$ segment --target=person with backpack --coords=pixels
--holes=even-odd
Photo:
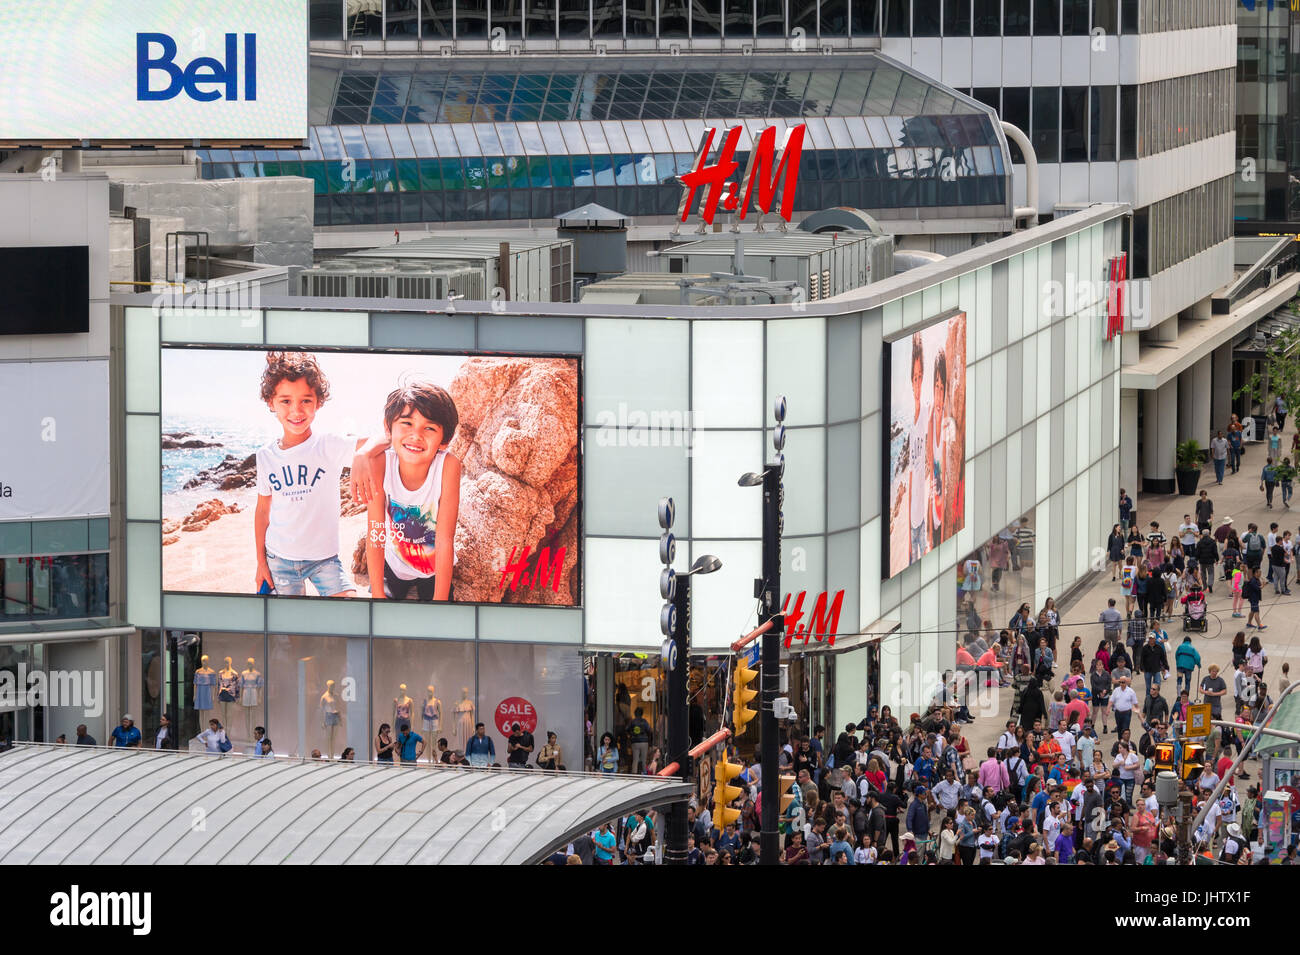
[[[1215,565],[1219,562],[1220,556],[1219,549],[1208,527],[1202,530],[1195,546],[1195,555],[1208,591],[1212,593],[1215,576]]]
[[[1249,577],[1242,586],[1242,596],[1250,605],[1250,611],[1247,617],[1246,628],[1268,629],[1262,623],[1259,613],[1259,608],[1262,597],[1262,585],[1258,566],[1251,568]]]
[[[1265,492],[1267,508],[1272,509],[1273,505],[1273,496],[1275,487],[1277,482],[1276,473],[1273,463],[1273,458],[1270,457],[1266,459],[1266,463],[1261,472],[1261,479],[1260,490]]]
[[[1201,656],[1193,645],[1191,636],[1185,636],[1175,653],[1176,674],[1176,689],[1180,690],[1185,689],[1189,691],[1192,687],[1192,671],[1201,667]]]
[[[1265,539],[1259,532],[1257,523],[1251,522],[1248,526],[1248,532],[1241,538],[1242,550],[1242,558],[1247,567],[1253,570],[1258,570],[1261,566],[1266,546]]]

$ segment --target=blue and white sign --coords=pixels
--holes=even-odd
[[[307,136],[308,0],[36,0],[6,4],[0,23],[0,88],[9,92],[0,99],[0,143],[34,145],[63,142],[210,143],[305,142]]]

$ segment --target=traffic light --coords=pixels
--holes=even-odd
[[[1155,772],[1174,770],[1175,756],[1175,746],[1173,742],[1168,741],[1156,743],[1153,761],[1153,768]]]
[[[742,658],[737,662],[734,678],[732,722],[735,736],[738,737],[744,733],[746,724],[756,716],[756,711],[748,705],[759,693],[749,685],[757,678],[757,671],[750,668]]]
[[[1184,746],[1181,775],[1184,780],[1192,779],[1198,776],[1204,768],[1205,762],[1205,746],[1202,744],[1189,742]]]
[[[779,780],[778,792],[780,796],[779,813],[784,816],[787,810],[799,797],[794,787],[797,781],[797,777],[790,775],[780,775]]]
[[[726,824],[736,822],[740,816],[740,811],[728,806],[744,792],[741,787],[730,785],[730,781],[744,771],[742,766],[728,762],[725,753],[719,759],[715,769],[715,785],[713,797],[713,825],[721,831]]]

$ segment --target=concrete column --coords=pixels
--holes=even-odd
[[[1127,490],[1131,496],[1138,492],[1138,429],[1139,403],[1143,393],[1135,390],[1121,390],[1120,399],[1120,447],[1119,486]]]
[[[1143,455],[1143,471],[1142,492],[1152,494],[1174,494],[1176,489],[1174,474],[1174,450],[1176,441],[1178,414],[1178,387],[1176,379],[1155,390],[1143,392],[1144,397],[1142,435]]]
[[[1232,343],[1228,342],[1216,349],[1212,355],[1212,387],[1211,410],[1211,428],[1215,431],[1226,430],[1232,411]]]
[[[1183,377],[1190,376],[1190,383],[1192,392],[1191,407],[1192,414],[1187,437],[1194,438],[1204,447],[1208,449],[1211,436],[1212,417],[1211,413],[1212,391],[1212,356],[1208,355],[1198,361]]]

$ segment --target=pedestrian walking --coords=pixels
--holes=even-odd
[[[1290,456],[1282,459],[1282,464],[1275,466],[1275,474],[1281,486],[1281,496],[1283,507],[1289,509],[1289,501],[1292,495],[1293,487],[1293,481],[1296,475],[1296,468],[1292,465]]]
[[[1213,501],[1208,496],[1208,491],[1201,489],[1195,509],[1197,527],[1198,531],[1211,530],[1214,511]]]
[[[1242,455],[1242,437],[1243,427],[1237,415],[1233,413],[1228,429],[1229,453],[1229,461],[1233,474],[1239,471]]]
[[[1276,426],[1279,431],[1284,430],[1285,426],[1286,417],[1288,410],[1286,403],[1282,396],[1278,395],[1274,400],[1273,409],[1276,420]]]
[[[1242,587],[1242,595],[1251,607],[1246,624],[1246,628],[1268,629],[1262,622],[1259,615],[1259,608],[1262,597],[1262,587],[1259,568],[1257,566],[1250,569],[1250,575]]]
[[[1119,499],[1118,503],[1119,517],[1122,528],[1126,530],[1133,525],[1133,501],[1122,487],[1119,492]]]
[[[1211,455],[1214,465],[1217,485],[1222,485],[1229,452],[1229,444],[1221,429],[1211,441]]]
[[[1114,524],[1107,541],[1107,559],[1112,571],[1112,581],[1116,581],[1118,571],[1124,560],[1124,546],[1125,542],[1120,524]]]

